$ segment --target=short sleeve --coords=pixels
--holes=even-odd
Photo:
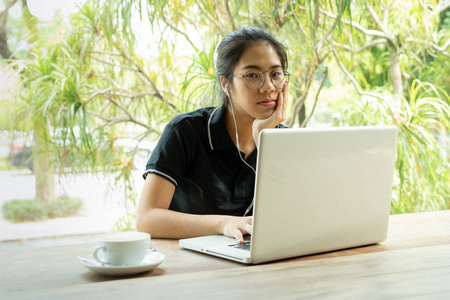
[[[176,121],[178,120],[174,119],[167,124],[160,138],[147,163],[145,172],[143,173],[144,180],[149,173],[153,173],[167,179],[176,185],[186,172],[189,154],[188,154],[189,146],[193,142],[188,140],[193,136],[188,133],[190,124],[184,120]]]

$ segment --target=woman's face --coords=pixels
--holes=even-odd
[[[266,42],[261,42],[245,50],[242,54],[233,72],[234,75],[243,75],[249,71],[259,71],[264,72],[270,70],[264,74],[264,82],[260,89],[255,90],[249,89],[246,85],[244,78],[234,77],[230,89],[230,95],[235,113],[243,117],[249,117],[253,119],[265,119],[271,116],[277,105],[278,94],[283,90],[274,86],[270,78],[271,71],[282,69],[282,65],[279,57],[277,53],[270,44]]]

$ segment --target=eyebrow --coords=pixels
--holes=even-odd
[[[260,69],[262,68],[256,65],[248,65],[242,68],[245,69]],[[271,69],[282,68],[282,66],[278,64],[277,65],[273,65],[273,66],[268,69]]]

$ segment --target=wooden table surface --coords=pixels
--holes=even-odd
[[[433,299],[450,299],[450,210],[443,211],[391,216],[388,239],[380,244],[250,266],[178,248],[178,240],[153,239],[152,244],[158,251],[166,255],[166,260],[154,271],[132,276],[114,277],[92,273],[81,264],[76,256],[90,254],[95,244],[63,246],[0,252],[0,299],[156,299],[207,299],[211,298],[228,299],[238,298],[283,299],[315,298],[326,299],[379,299],[394,298]]]

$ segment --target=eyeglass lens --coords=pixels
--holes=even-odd
[[[251,89],[260,89],[262,86],[264,82],[264,75],[262,72],[258,71],[248,71],[244,76],[247,87]],[[276,89],[283,89],[286,83],[287,75],[286,73],[286,76],[283,70],[275,70],[270,73],[270,77],[272,82]]]

